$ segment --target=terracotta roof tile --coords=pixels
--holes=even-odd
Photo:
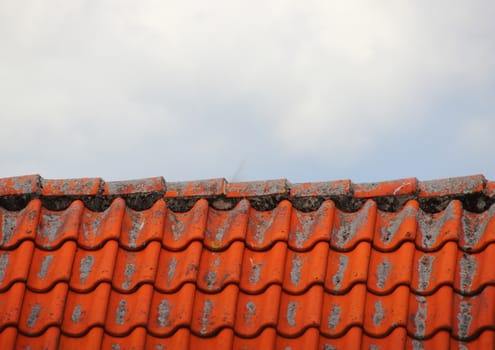
[[[100,179],[44,180],[36,176],[0,179],[0,344],[8,348],[139,349],[338,349],[436,349],[441,348],[486,349],[495,347],[495,274],[492,267],[495,254],[495,210],[492,183],[479,176],[416,183],[414,178],[374,184],[354,184],[348,180],[327,183],[291,184],[285,180],[227,184],[223,179],[184,183],[165,183],[162,178],[104,184]],[[140,199],[157,195],[152,203],[140,204]]]

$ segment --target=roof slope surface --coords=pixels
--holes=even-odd
[[[376,184],[354,184],[348,180],[324,183],[291,184],[284,180],[230,184],[221,179],[170,184],[159,178],[125,182],[106,183],[99,179],[45,180],[36,175],[0,180],[0,343],[3,349],[27,348],[34,349],[316,349],[482,349],[495,348],[495,227],[494,184],[479,176],[424,182],[408,179]]]

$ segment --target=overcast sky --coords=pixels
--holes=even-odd
[[[102,177],[108,181],[160,176],[172,181],[224,177],[231,181],[286,178],[293,182],[347,179],[363,182],[413,177],[423,180],[482,173],[489,179],[495,180],[495,1],[405,1],[401,0],[355,1],[243,1],[231,0],[189,1],[63,0],[26,1],[0,0],[0,177],[37,173],[47,178]]]

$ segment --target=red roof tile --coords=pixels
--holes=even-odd
[[[45,180],[37,176],[0,179],[0,342],[3,348],[140,349],[384,349],[495,348],[495,218],[494,183],[478,176],[421,182],[413,178],[379,183],[355,184],[348,180],[319,183],[294,184],[281,180],[229,184],[223,179],[168,184],[161,178],[106,183],[99,179]]]

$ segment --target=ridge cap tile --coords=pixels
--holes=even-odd
[[[90,196],[99,194],[101,182],[104,181],[100,178],[88,178],[66,179],[47,179],[41,178],[41,196]]]
[[[420,181],[418,185],[419,193],[419,197],[427,197],[450,196],[483,192],[485,186],[486,180],[483,175],[474,175],[470,176],[455,177],[443,179],[423,181]]]
[[[172,197],[190,197],[203,196],[207,197],[212,196],[224,195],[225,191],[226,181],[224,178],[217,178],[215,179],[210,179],[191,181],[167,182],[167,186],[166,190],[165,197],[169,198]]]
[[[131,180],[113,181],[107,182],[103,182],[102,191],[102,195],[109,195],[113,196],[137,194],[143,193],[156,192],[161,192],[165,193],[166,186],[164,178],[160,176],[161,177],[154,177]]]
[[[285,195],[288,191],[288,183],[286,179],[280,179],[276,180],[251,181],[245,182],[234,182],[226,184],[225,194],[227,198],[236,197],[252,197],[272,195]]]
[[[18,176],[12,177],[0,178],[0,196],[18,195],[27,194],[35,194],[39,193],[40,189],[40,185],[41,179],[40,175],[26,175],[24,176]]]
[[[354,192],[354,197],[359,198],[366,198],[388,196],[404,195],[408,195],[415,194],[417,190],[417,186],[418,180],[415,178],[406,178],[404,179],[400,179],[389,181],[376,182],[352,184]]]
[[[291,184],[290,195],[292,197],[297,197],[320,196],[326,197],[337,196],[352,196],[353,192],[352,186],[352,182],[349,180],[336,180],[334,181],[315,182],[297,183]]]

